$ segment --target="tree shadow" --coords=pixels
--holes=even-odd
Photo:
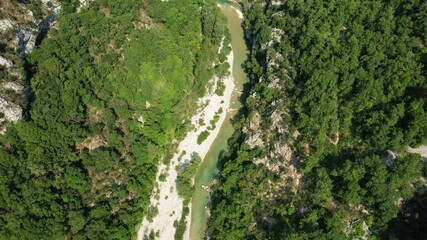
[[[395,237],[397,239],[409,240],[418,239],[427,239],[427,233],[426,229],[427,223],[427,192],[425,188],[422,193],[417,194],[413,197],[405,202],[400,211],[397,218],[393,219],[388,226],[388,232],[390,233],[391,237]]]

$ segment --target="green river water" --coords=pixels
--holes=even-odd
[[[232,125],[231,120],[238,111],[230,111],[222,125],[219,133],[202,163],[199,171],[195,177],[195,190],[193,194],[192,203],[190,234],[190,240],[196,240],[203,239],[203,236],[207,221],[208,216],[206,212],[206,208],[209,198],[209,193],[203,189],[203,186],[209,186],[218,172],[217,166],[219,158],[227,149],[227,141],[231,136],[234,130]],[[237,14],[236,9],[227,4],[221,3],[221,9],[223,13],[227,18],[228,22],[228,28],[232,36],[232,48],[234,56],[233,69],[233,73],[235,88],[231,100],[230,109],[240,109],[242,105],[239,99],[244,85],[248,80],[241,66],[247,57],[247,50],[241,25],[242,21]]]

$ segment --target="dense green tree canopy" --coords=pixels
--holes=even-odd
[[[251,52],[245,67],[251,81],[251,93],[245,104],[249,114],[243,117],[234,125],[244,131],[236,131],[230,143],[229,154],[221,161],[222,169],[213,192],[211,217],[208,232],[212,239],[344,239],[359,238],[366,235],[373,239],[396,237],[394,230],[389,228],[390,221],[403,214],[398,211],[405,201],[418,189],[423,189],[418,182],[424,165],[419,156],[406,153],[407,146],[415,147],[427,143],[427,102],[426,55],[427,3],[423,1],[266,1],[242,1],[245,12],[244,24]],[[254,147],[251,138],[255,116],[260,116],[260,135],[264,143]],[[290,157],[278,154],[282,150],[276,146],[289,147]],[[388,150],[399,154],[395,157]]]
[[[58,238],[83,239],[131,239],[148,206],[158,163],[172,139],[179,139],[187,129],[182,123],[194,109],[194,101],[204,92],[206,84],[213,72],[208,72],[216,58],[220,40],[224,34],[224,25],[214,1],[174,0],[165,1],[155,0],[139,1],[97,0],[77,11],[78,1],[62,1],[62,11],[47,37],[30,57],[31,87],[35,96],[27,119],[19,123],[0,139],[0,239],[54,239]]]

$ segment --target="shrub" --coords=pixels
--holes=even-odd
[[[202,134],[201,132],[197,139],[197,143],[200,145],[204,140],[206,140],[210,133],[208,132],[210,131],[205,131],[207,130],[203,131]]]

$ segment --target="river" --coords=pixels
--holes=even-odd
[[[196,240],[203,239],[204,230],[205,230],[208,217],[206,208],[209,198],[209,193],[204,189],[204,185],[209,187],[218,171],[217,167],[219,158],[227,149],[227,141],[231,136],[234,130],[231,121],[237,112],[236,110],[241,108],[242,104],[239,99],[243,90],[243,85],[248,82],[246,75],[243,70],[242,65],[247,57],[247,48],[245,43],[243,30],[241,26],[242,20],[237,12],[235,8],[225,3],[220,3],[221,12],[227,17],[227,25],[232,37],[232,50],[234,55],[233,68],[233,76],[235,84],[235,90],[232,95],[230,109],[222,126],[219,133],[202,163],[199,171],[195,177],[195,190],[193,194],[191,215],[190,240]]]

